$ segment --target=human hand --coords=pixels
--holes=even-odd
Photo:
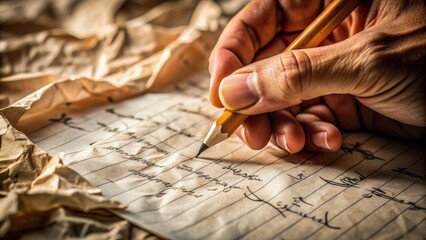
[[[426,129],[425,98],[424,94],[426,66],[426,7],[424,1],[366,1],[359,7],[323,42],[321,47],[292,51],[281,53],[286,46],[311,22],[330,1],[289,1],[253,0],[231,20],[224,30],[210,57],[209,69],[211,76],[210,101],[216,107],[225,107],[230,110],[245,114],[251,115],[236,132],[252,149],[264,148],[269,139],[285,150],[294,153],[304,149],[316,151],[333,151],[338,150],[342,142],[340,130],[367,129],[386,134],[404,138],[424,138]]]

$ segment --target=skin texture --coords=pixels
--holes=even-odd
[[[291,153],[295,153],[303,149],[314,151],[337,151],[342,143],[341,131],[365,129],[392,136],[408,139],[423,139],[426,131],[425,95],[426,51],[426,7],[424,1],[389,0],[385,1],[365,1],[317,48],[297,50],[282,53],[283,49],[315,18],[330,1],[291,1],[253,0],[232,19],[222,33],[210,57],[209,68],[211,76],[210,99],[212,105],[251,115],[236,132],[245,143],[254,149],[262,149],[269,140]],[[246,81],[247,77],[253,81]]]

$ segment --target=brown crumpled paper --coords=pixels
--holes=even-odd
[[[100,33],[89,35],[86,30],[78,34],[79,38],[60,29],[54,29],[42,31],[16,38],[9,38],[0,42],[0,50],[3,62],[0,72],[3,77],[0,82],[3,91],[0,96],[1,111],[15,127],[22,117],[23,122],[42,112],[64,103],[75,102],[95,96],[108,96],[117,100],[147,91],[153,91],[202,69],[206,69],[208,56],[218,36],[222,21],[220,8],[212,2],[206,1],[200,2],[194,10],[194,1],[175,1],[161,4],[142,16],[124,23],[104,26]],[[174,15],[183,16],[189,11],[192,18],[185,27],[169,25],[160,19],[173,19]]]
[[[175,1],[153,0],[93,0],[89,1],[79,0],[10,0],[0,2],[0,83],[0,236],[11,239],[60,238],[115,239],[139,239],[156,237],[111,214],[106,210],[126,207],[121,204],[104,198],[98,190],[76,173],[63,165],[58,156],[51,156],[32,143],[24,134],[45,124],[36,120],[38,116],[45,116],[63,105],[89,106],[108,101],[116,101],[149,91],[156,91],[169,84],[180,80],[207,67],[208,56],[228,17],[242,7],[245,1],[205,1],[185,0]]]
[[[16,232],[49,225],[53,221],[66,223],[71,221],[68,211],[75,211],[83,213],[89,213],[98,209],[115,209],[124,208],[125,206],[115,201],[109,200],[101,196],[101,192],[72,170],[64,166],[58,156],[53,157],[35,145],[21,132],[13,128],[3,115],[0,119],[0,138],[1,142],[0,161],[0,236],[5,236],[8,231]],[[94,231],[99,234],[107,232],[116,226],[104,226]],[[74,222],[79,222],[87,227],[98,223],[76,218]]]

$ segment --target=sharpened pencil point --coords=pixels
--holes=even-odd
[[[197,153],[196,158],[203,152],[207,149],[210,148],[205,144],[203,143],[200,148],[198,154]]]

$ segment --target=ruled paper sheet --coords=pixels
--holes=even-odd
[[[344,145],[340,151],[326,154],[304,153],[291,155],[271,145],[260,151],[251,150],[234,137],[204,152],[201,158],[193,159],[213,120],[222,112],[209,105],[207,100],[208,80],[204,78],[175,85],[168,93],[148,94],[128,100],[82,111],[67,110],[56,116],[49,116],[49,124],[28,136],[43,149],[61,155],[66,164],[102,190],[103,194],[128,205],[128,209],[117,214],[142,227],[164,237],[178,239],[388,239],[417,239],[426,237],[426,201],[425,152],[420,145],[398,141],[368,133],[353,133],[344,135]]]

